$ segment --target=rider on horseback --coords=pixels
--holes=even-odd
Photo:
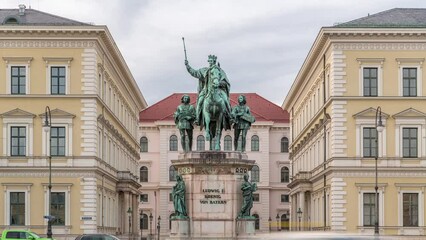
[[[196,119],[195,124],[203,126],[202,117],[202,108],[204,100],[208,93],[208,88],[209,82],[213,80],[212,71],[214,69],[218,69],[220,73],[219,87],[221,91],[220,97],[224,100],[225,106],[224,114],[226,119],[230,119],[231,107],[229,102],[230,84],[225,73],[216,63],[217,57],[214,55],[209,55],[208,58],[209,67],[205,67],[197,70],[193,69],[189,64],[187,60],[185,60],[185,65],[190,75],[194,77],[199,79],[198,92],[197,104],[196,111]],[[230,129],[230,126],[224,126],[225,130]]]

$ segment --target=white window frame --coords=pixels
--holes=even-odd
[[[5,90],[6,88],[6,94],[11,94],[11,67],[16,66],[22,66],[26,67],[26,95],[31,93],[30,90],[30,82],[31,84],[30,77],[30,70],[31,62],[33,58],[31,57],[3,57],[4,62],[5,60],[6,66],[6,85]]]
[[[374,128],[376,127],[375,120],[375,118],[362,118],[360,117],[356,119],[356,157],[363,157],[363,128],[368,128],[366,127]],[[382,132],[378,132],[378,150],[377,148],[378,153],[378,157],[386,157],[387,150],[386,148],[387,132],[385,127]],[[382,123],[386,126],[386,118],[382,118]]]
[[[417,97],[421,97],[422,95],[422,67],[424,60],[424,58],[396,58],[396,60],[398,64],[398,87],[399,91],[398,92],[399,96],[403,96],[403,68],[417,68]]]
[[[4,188],[4,192],[6,193],[4,196],[5,199],[4,204],[4,221],[5,225],[11,226],[10,225],[10,193],[13,192],[25,192],[25,224],[26,226],[31,225],[30,219],[31,207],[30,209],[31,203],[30,205],[31,199],[31,189],[32,183],[2,183],[2,184]]]
[[[403,130],[405,128],[417,128],[417,158],[423,157],[424,153],[424,152],[421,146],[423,145],[423,141],[422,140],[424,137],[423,129],[421,124],[409,124],[410,119],[402,119],[408,124],[396,124],[395,133],[395,147],[396,145],[395,152],[396,150],[395,155],[402,158],[403,156],[403,142],[402,144]]]
[[[364,204],[363,199],[363,194],[366,193],[375,193],[374,186],[375,188],[374,184],[370,183],[356,183],[355,185],[357,186],[358,190],[358,226],[362,227],[361,228],[361,231],[364,231],[364,229],[371,228],[370,226],[363,226],[364,219],[363,218],[363,208]],[[388,184],[379,184],[378,186],[379,208],[379,226],[384,226],[385,214],[385,204],[384,200],[385,196],[385,189],[387,185]]]
[[[71,201],[71,188],[73,184],[71,183],[52,183],[52,187],[51,191],[52,193],[57,192],[65,192],[65,225],[63,226],[56,226],[55,224],[55,228],[65,228],[70,225],[71,225],[71,210],[70,212],[71,206],[70,207]],[[48,183],[42,183],[44,191],[44,214],[45,216],[49,215],[49,196]],[[45,221],[45,225],[47,225],[47,221]]]
[[[4,117],[3,120],[3,139],[5,139],[6,144],[3,144],[3,155],[7,156],[11,156],[11,128],[14,127],[26,127],[26,150],[25,157],[28,157],[33,155],[33,144],[34,146],[33,137],[33,118],[14,118]],[[23,157],[25,156],[20,156]]]
[[[53,115],[51,120],[52,124],[51,127],[65,127],[65,134],[66,132],[65,141],[65,156],[56,156],[59,157],[67,157],[72,155],[73,151],[72,147],[73,141],[72,135],[73,131],[73,129],[72,118],[58,118]],[[46,156],[50,155],[50,143],[49,139],[50,135],[50,130],[48,133],[44,131],[42,131],[42,153],[45,157]],[[45,120],[43,116],[42,118],[43,124]]]
[[[363,158],[373,158],[376,156],[365,157],[363,154],[364,150],[363,152],[364,142],[363,144],[364,139],[363,132],[364,128],[373,128],[373,131],[376,128],[374,124],[374,126],[368,125],[363,125],[361,126],[360,139],[360,156]],[[380,134],[381,133],[377,132],[378,136],[377,141],[378,139],[377,143],[379,146],[380,142]],[[380,153],[379,148],[377,145],[378,156],[380,156]]]
[[[359,65],[359,94],[360,96],[364,96],[364,79],[363,72],[364,68],[377,68],[377,96],[383,96],[383,66],[385,59],[383,58],[357,58],[356,60],[358,61]]]
[[[21,95],[19,94],[12,94],[11,87],[11,78],[12,76],[11,71],[12,67],[25,67],[25,75],[26,73],[25,80],[25,85],[26,83],[25,90],[25,94],[22,95],[25,95],[30,94],[30,85],[29,76],[30,72],[29,69],[29,64],[8,64],[6,76],[8,86],[7,90],[7,94],[16,95]]]
[[[416,228],[420,228],[425,225],[424,224],[424,192],[420,190],[401,190],[400,188],[404,186],[397,186],[399,191],[398,192],[398,226],[400,226],[404,230],[400,229],[400,231],[402,230],[404,234],[410,235],[413,234],[419,235],[419,229]],[[418,222],[418,227],[403,227],[403,194],[406,193],[417,193],[418,195]]]
[[[51,89],[51,68],[54,67],[65,67],[66,81],[65,91],[65,95],[71,94],[70,93],[70,76],[71,78],[70,71],[70,64],[73,59],[72,57],[62,57],[64,58],[56,57],[43,57],[44,62],[45,60],[46,68],[46,93],[50,94],[51,95],[52,94]]]

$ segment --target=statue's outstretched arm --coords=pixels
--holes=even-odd
[[[196,70],[191,67],[188,62],[189,61],[185,61],[185,65],[188,72],[192,76],[199,79],[202,78],[202,75],[200,70]]]

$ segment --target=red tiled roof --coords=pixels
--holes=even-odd
[[[238,96],[242,94],[246,96],[247,104],[250,108],[252,114],[253,114],[257,121],[272,121],[282,123],[289,123],[289,113],[277,105],[262,97],[255,93],[230,93],[230,102],[232,107],[238,104]],[[176,110],[177,106],[181,103],[181,98],[183,94],[188,94],[191,99],[190,105],[196,106],[197,93],[175,93],[171,95],[149,107],[140,112],[139,117],[140,122],[152,122],[160,120],[173,120],[173,115]]]

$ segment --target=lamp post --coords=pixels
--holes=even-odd
[[[140,218],[140,222],[139,226],[140,224],[140,228],[141,238],[139,239],[143,240],[143,228],[144,220],[143,213],[143,209],[141,209]]]
[[[160,225],[161,217],[159,216],[157,220],[157,232],[158,236],[157,234],[157,240],[160,240]]]
[[[52,187],[51,178],[51,156],[50,149],[49,151],[47,146],[46,149],[46,155],[48,156],[49,170],[48,194],[48,203],[49,201],[48,208],[48,215],[44,217],[48,219],[47,232],[47,238],[53,239],[52,238],[52,222],[53,218],[51,215],[51,191]],[[49,148],[51,144],[50,129],[51,131],[51,120],[52,122],[51,116],[51,112],[49,106],[46,106],[45,111],[45,119],[43,127],[44,132],[46,133],[46,137],[50,138],[49,139]]]
[[[383,132],[384,126],[382,122],[381,109],[379,105],[376,110],[375,122],[376,134],[376,140],[375,138],[376,144],[375,165],[375,214],[374,233],[375,235],[379,235],[379,216],[378,205],[379,207],[378,200],[378,152],[379,148],[378,143],[378,136],[379,132]]]
[[[280,218],[278,212],[276,216],[277,232],[278,231],[280,231],[279,224],[280,226],[279,222]]]
[[[301,220],[303,212],[302,211],[300,207],[299,207],[297,211],[297,214],[299,222],[299,231],[301,231]]]
[[[268,220],[269,226],[269,232],[271,232],[271,224],[272,220],[270,216]]]
[[[132,209],[129,207],[127,211],[129,224],[129,240],[130,238],[131,234],[131,230],[132,224],[131,223]]]
[[[153,218],[152,211],[149,216],[150,224],[150,240],[152,237],[152,222]]]

